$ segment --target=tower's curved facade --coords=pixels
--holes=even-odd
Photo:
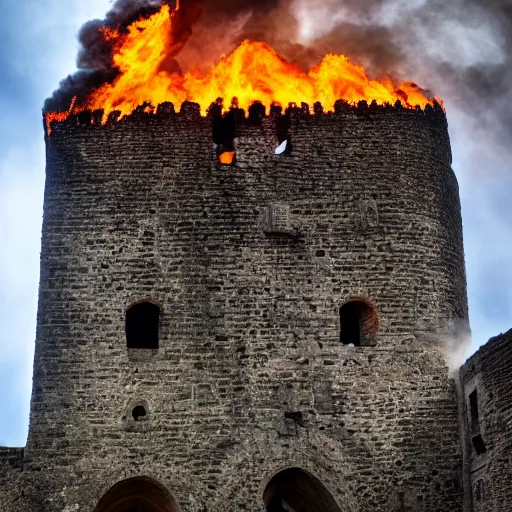
[[[24,459],[24,505],[27,510],[121,512],[135,511],[283,511],[462,511],[461,462],[456,396],[446,365],[447,347],[456,343],[468,320],[460,208],[444,112],[434,109],[411,111],[395,108],[339,108],[335,114],[292,112],[286,127],[289,144],[285,155],[273,153],[284,124],[276,113],[254,123],[237,116],[234,165],[220,165],[212,145],[212,119],[200,117],[194,105],[185,105],[180,115],[162,108],[158,114],[137,114],[105,126],[71,121],[53,125],[47,140],[47,166],[38,324],[30,433]]]

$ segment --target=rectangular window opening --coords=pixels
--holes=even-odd
[[[160,308],[153,303],[144,301],[133,305],[126,312],[126,340],[128,349],[142,349],[157,350],[159,347],[159,322]]]
[[[487,450],[484,442],[482,436],[479,434],[472,438],[472,443],[474,448],[477,455],[485,454]]]
[[[470,417],[470,428],[473,433],[479,431],[479,421],[478,398],[477,391],[476,389],[469,395]]]

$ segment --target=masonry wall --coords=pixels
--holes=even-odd
[[[20,448],[14,448],[0,447],[0,511],[2,506],[7,506],[7,510],[14,510],[15,504],[21,498],[23,486],[21,479],[23,468],[23,463],[24,449]]]
[[[461,370],[464,421],[463,425],[465,454],[464,477],[469,491],[467,509],[473,512],[507,512],[512,510],[512,388],[511,384],[512,366],[512,330],[492,339],[467,361]],[[478,419],[472,419],[472,410],[470,395],[476,391]]]
[[[462,511],[461,459],[455,391],[446,366],[444,347],[468,321],[458,188],[453,170],[444,113],[350,109],[330,115],[294,115],[291,124],[292,154],[276,157],[276,118],[264,118],[261,126],[239,125],[236,166],[219,166],[212,148],[210,119],[199,117],[191,105],[180,115],[138,115],[105,125],[54,124],[47,140],[47,163],[40,292],[30,432],[25,454],[24,511],[91,511],[112,484],[141,474],[159,481],[174,495],[182,511],[263,510],[264,487],[278,470],[300,466],[321,480],[343,511]],[[127,350],[124,328],[126,307],[141,299],[151,299],[161,306],[159,351]],[[366,299],[379,313],[375,346],[351,347],[340,344],[339,307],[354,296]],[[269,236],[265,231],[265,208],[274,203],[289,205],[294,236]],[[150,418],[143,422],[131,421],[131,407],[139,402],[147,404]],[[20,509],[3,504],[5,512]]]

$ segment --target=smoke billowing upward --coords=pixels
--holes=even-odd
[[[390,74],[401,79],[412,79],[463,110],[468,110],[496,133],[502,144],[512,144],[512,56],[512,3],[508,0],[351,0],[180,0],[180,17],[173,23],[173,45],[168,50],[163,68],[168,71],[185,71],[193,67],[206,68],[246,38],[268,42],[289,60],[297,62],[307,69],[327,52],[344,53],[367,68],[374,75]],[[81,46],[77,60],[78,72],[62,82],[59,89],[45,104],[46,110],[62,110],[68,108],[72,98],[82,99],[87,92],[105,82],[114,80],[118,72],[112,61],[114,42],[104,38],[103,27],[124,31],[131,22],[154,13],[165,3],[175,6],[175,1],[151,0],[117,0],[103,21],[95,20],[84,25],[78,35]]]
[[[343,52],[366,65],[372,71],[378,73],[386,72],[413,79],[433,91],[458,109],[469,113],[481,130],[492,133],[493,142],[509,148],[512,144],[512,4],[509,0],[422,0],[389,0],[385,1],[335,0],[295,0],[296,13],[307,33],[308,44],[321,51]]]
[[[102,30],[105,28],[114,29],[126,27],[132,22],[142,17],[147,17],[158,11],[163,2],[159,0],[117,0],[112,8],[107,14],[104,20],[93,20],[84,24],[80,30],[78,36],[80,47],[77,57],[77,72],[61,81],[59,89],[55,91],[52,97],[47,99],[44,106],[44,110],[66,110],[75,96],[80,100],[90,91],[109,81],[114,80],[118,73],[113,64],[113,57],[114,41],[106,39]]]
[[[168,48],[164,63],[164,69],[168,71],[180,71],[181,67],[175,57],[179,55],[195,31],[199,34],[192,43],[192,52],[181,60],[187,69],[192,65],[201,66],[209,63],[223,53],[233,49],[234,43],[252,35],[256,39],[264,40],[267,30],[264,26],[263,19],[278,7],[279,0],[181,0],[179,13],[171,26],[173,46]],[[44,110],[66,110],[75,96],[79,103],[92,90],[107,82],[114,80],[118,73],[113,61],[114,40],[105,37],[104,28],[124,31],[133,22],[142,18],[147,18],[156,12],[166,3],[175,9],[176,1],[168,0],[117,0],[104,19],[87,22],[81,29],[78,35],[80,49],[77,58],[78,71],[61,82],[59,88],[45,103]],[[219,45],[215,38],[216,27],[225,34],[230,26],[233,19],[237,20],[241,13],[244,17],[244,26],[236,31],[241,37],[221,38]],[[212,50],[221,52],[214,55]]]

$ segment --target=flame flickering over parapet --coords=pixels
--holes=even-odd
[[[105,27],[100,30],[105,40],[113,43],[113,65],[119,72],[113,81],[105,83],[87,94],[83,101],[73,103],[67,112],[47,112],[46,117],[48,128],[53,120],[63,120],[70,114],[74,114],[86,109],[104,111],[103,123],[111,112],[120,111],[121,117],[131,114],[138,105],[149,103],[155,106],[164,102],[171,102],[178,106],[185,101],[198,102],[204,115],[210,104],[218,98],[224,98],[228,101],[236,97],[239,108],[247,110],[256,100],[268,105],[275,103],[285,105],[304,102],[311,105],[319,101],[327,111],[332,111],[336,100],[341,99],[353,104],[361,100],[374,101],[380,104],[400,102],[410,109],[418,105],[422,108],[432,102],[418,86],[411,82],[396,84],[389,76],[374,80],[368,77],[364,68],[353,63],[344,55],[328,54],[307,72],[295,64],[289,63],[267,43],[245,40],[230,54],[221,58],[208,72],[192,69],[183,74],[173,66],[173,60],[187,41],[187,26],[179,2],[174,10],[166,3],[158,11],[147,18],[138,19],[122,31]]]

